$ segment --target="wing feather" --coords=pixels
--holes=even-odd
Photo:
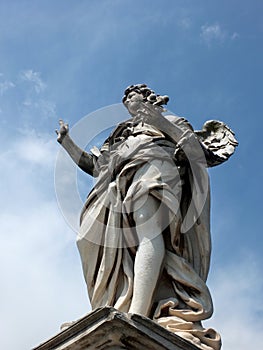
[[[208,152],[207,157],[208,166],[215,166],[220,164],[226,161],[234,152],[238,144],[233,131],[224,123],[220,121],[210,120],[205,123],[201,131],[195,131],[195,133],[198,137],[200,141]]]

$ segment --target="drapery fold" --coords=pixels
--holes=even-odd
[[[97,162],[99,176],[97,182],[88,197],[82,212],[80,230],[77,241],[90,300],[93,309],[104,306],[112,306],[123,312],[128,312],[133,295],[134,263],[137,248],[142,237],[138,237],[133,217],[134,203],[146,194],[157,199],[159,203],[159,215],[165,207],[166,219],[162,232],[166,250],[163,271],[156,287],[151,313],[153,319],[159,324],[189,340],[204,350],[220,350],[220,337],[214,330],[202,328],[201,321],[210,317],[213,311],[213,307],[210,293],[205,283],[209,269],[211,248],[210,235],[210,208],[209,189],[204,178],[204,167],[197,164],[195,168],[198,191],[194,187],[191,169],[186,164],[178,165],[173,157],[175,146],[160,132],[149,125],[136,125],[128,137],[117,141],[111,140],[111,147],[105,147]],[[198,195],[199,191],[207,192],[207,197],[196,220],[187,232],[182,233],[181,226],[187,214],[188,207],[193,195],[195,205],[198,206]],[[149,239],[154,238],[156,232],[148,233]],[[120,137],[122,130],[113,135]]]

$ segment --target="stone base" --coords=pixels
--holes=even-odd
[[[69,327],[32,350],[112,350],[126,349],[131,350],[191,350],[200,350],[199,348],[173,333],[168,331],[151,320],[145,317],[139,315],[122,313],[111,307],[105,307],[95,310],[69,326]]]

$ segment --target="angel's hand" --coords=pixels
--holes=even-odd
[[[63,123],[65,122],[61,119],[59,121],[60,128],[59,130],[55,130],[56,134],[58,135],[57,140],[60,143],[62,143],[65,137],[68,133],[69,129],[69,127],[67,123]]]

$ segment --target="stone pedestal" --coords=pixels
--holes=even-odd
[[[121,349],[138,350],[200,350],[199,348],[188,342],[175,334],[173,334],[149,319],[135,314],[124,314],[111,307],[106,307],[95,310],[86,316],[80,319],[67,328],[32,350],[117,350]]]

